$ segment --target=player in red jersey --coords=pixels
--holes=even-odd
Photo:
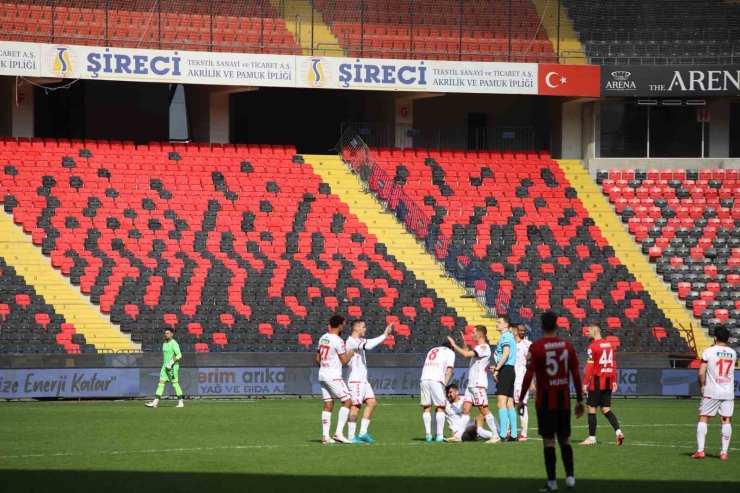
[[[541,316],[543,337],[530,346],[528,355],[527,368],[517,409],[521,416],[523,412],[525,394],[536,375],[536,406],[539,434],[543,437],[545,465],[549,482],[539,491],[548,492],[557,490],[555,436],[559,444],[566,474],[566,485],[568,490],[575,490],[573,450],[570,441],[571,428],[570,407],[570,379],[572,378],[576,389],[581,389],[581,381],[579,365],[574,347],[568,342],[557,337],[556,332],[557,315],[549,310]],[[583,396],[581,392],[576,391],[577,401],[575,408],[576,419],[584,415]]]
[[[588,349],[588,360],[585,370],[583,393],[587,395],[588,417],[589,437],[579,444],[584,445],[591,445],[596,444],[596,433],[597,425],[596,408],[601,408],[601,412],[608,420],[616,432],[616,445],[622,445],[625,438],[621,430],[617,418],[611,410],[611,402],[612,392],[617,390],[618,382],[616,351],[611,343],[602,338],[600,325],[596,323],[591,323],[588,328],[588,337],[592,342]]]

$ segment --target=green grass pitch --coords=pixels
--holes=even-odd
[[[151,492],[362,491],[382,492],[535,491],[545,483],[541,441],[489,445],[478,443],[448,444],[425,443],[420,410],[416,400],[381,398],[369,431],[379,443],[372,445],[321,445],[320,400],[188,401],[184,409],[174,409],[174,401],[164,401],[158,409],[146,409],[141,401],[113,402],[29,402],[0,404],[0,492],[136,493]],[[711,421],[706,450],[710,457],[700,462],[688,458],[695,450],[695,429],[698,401],[663,399],[615,400],[614,409],[628,438],[624,447],[613,446],[613,432],[604,418],[599,417],[599,446],[575,448],[576,472],[579,492],[705,492],[709,493],[740,492],[740,430],[736,434],[728,463],[718,460],[720,436],[718,420]],[[587,436],[586,418],[574,422],[574,442]],[[564,491],[562,463],[558,462],[560,489]],[[536,432],[534,418],[529,428]]]

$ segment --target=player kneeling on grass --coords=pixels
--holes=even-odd
[[[455,356],[451,342],[447,341],[440,346],[431,349],[426,356],[420,382],[420,391],[421,405],[423,409],[423,421],[425,429],[426,442],[432,442],[432,424],[431,409],[433,405],[436,409],[436,442],[444,442],[444,432],[445,411],[447,403],[445,396],[445,386],[450,381],[454,367]]]
[[[165,341],[163,344],[163,365],[161,369],[159,385],[158,385],[154,400],[145,404],[147,407],[156,408],[163,393],[167,382],[171,383],[175,391],[179,402],[176,407],[180,408],[184,407],[183,395],[182,390],[179,384],[179,361],[182,357],[179,345],[173,338],[174,334],[173,330],[169,328],[165,330]]]
[[[451,384],[446,387],[447,404],[444,411],[448,426],[453,434],[457,433],[458,429],[461,424],[463,413],[464,398],[460,393],[456,384]],[[494,432],[484,429],[485,417],[479,413],[476,417],[475,424],[467,426],[460,436],[461,442],[474,441],[479,437],[485,440],[489,440],[494,437]],[[439,437],[441,433],[439,427],[437,431]]]
[[[354,355],[353,351],[346,352],[344,341],[340,338],[345,324],[345,318],[339,315],[334,315],[330,319],[328,332],[320,338],[316,357],[316,361],[319,367],[319,382],[321,386],[324,405],[322,415],[322,422],[323,428],[322,443],[326,444],[343,443],[351,443],[342,433],[350,412],[351,402],[349,391],[342,377],[342,365],[347,365]],[[334,404],[333,399],[339,399],[342,403],[342,407],[339,412],[337,427],[334,438],[330,437],[331,420]]]
[[[697,428],[697,437],[698,451],[691,457],[695,459],[701,459],[705,458],[704,450],[708,420],[719,412],[722,425],[722,441],[720,459],[726,461],[732,432],[731,419],[734,409],[734,373],[737,360],[737,353],[727,345],[730,335],[729,329],[721,327],[716,329],[714,334],[715,344],[703,351],[698,377],[701,388],[702,396],[699,421]]]
[[[376,404],[375,396],[367,377],[367,364],[365,351],[373,349],[384,342],[393,329],[393,324],[388,325],[382,335],[376,338],[368,340],[364,339],[367,330],[365,320],[354,320],[351,324],[352,335],[346,341],[346,350],[355,352],[349,363],[350,371],[348,383],[352,406],[350,411],[348,427],[348,439],[353,443],[375,443],[368,433],[368,429]],[[360,435],[355,436],[357,418],[363,403],[365,407],[361,423]]]

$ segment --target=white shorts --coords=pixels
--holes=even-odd
[[[426,408],[429,407],[434,406],[438,408],[445,408],[447,403],[445,392],[445,387],[441,382],[429,380],[422,380],[420,383],[421,405]]]
[[[520,398],[522,388],[521,383],[515,383],[514,390],[514,401],[517,405],[519,402],[519,396]],[[523,403],[526,404],[528,401],[529,396],[529,392],[528,390],[524,397]]]
[[[714,417],[719,412],[720,416],[724,418],[732,417],[734,409],[734,400],[721,400],[703,397],[701,400],[699,412],[700,416]]]
[[[368,399],[375,399],[375,395],[369,382],[349,382],[348,387],[352,402],[354,406],[358,407],[365,403]]]
[[[488,407],[488,402],[487,389],[482,387],[467,387],[465,393],[464,398],[464,402],[468,402],[472,403],[476,407]]]
[[[329,381],[320,381],[322,392],[323,401],[330,401],[336,399],[344,402],[350,398],[350,394],[346,384],[341,378],[337,380]]]

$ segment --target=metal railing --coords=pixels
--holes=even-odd
[[[341,124],[341,136],[350,131],[356,133],[369,147],[380,148],[385,147],[390,148],[459,149],[471,151],[485,151],[528,150],[536,148],[536,138],[535,129],[531,127],[458,127],[442,126],[423,128],[409,124],[388,124],[350,122]]]
[[[510,293],[500,287],[499,283],[490,278],[476,260],[463,253],[441,230],[415,201],[382,169],[368,146],[353,128],[348,127],[344,131],[335,149],[340,155],[343,161],[359,178],[367,192],[371,193],[378,202],[395,216],[427,251],[445,270],[450,277],[463,288],[469,297],[474,297],[490,318],[503,314],[508,315],[514,324],[523,323],[528,326],[534,339],[541,335],[539,320],[533,316],[533,311],[523,306],[512,298]]]

